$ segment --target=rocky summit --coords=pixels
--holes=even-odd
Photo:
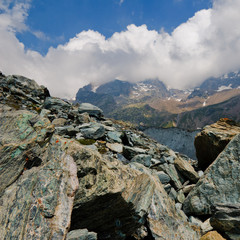
[[[198,162],[176,152],[154,141],[125,123],[105,118],[101,109],[88,103],[74,105],[62,99],[51,97],[47,88],[40,86],[34,81],[21,76],[5,76],[0,73],[0,235],[0,239],[22,239],[27,240],[32,239],[105,240],[127,240],[156,239],[163,240],[240,239],[239,226],[239,171],[240,167],[239,156],[239,133],[234,137],[219,153],[205,172]],[[227,126],[224,130],[226,134],[229,130]]]

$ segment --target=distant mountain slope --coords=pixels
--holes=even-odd
[[[187,90],[169,89],[160,81],[156,79],[150,79],[137,83],[131,83],[126,81],[116,80],[101,85],[96,88],[91,85],[80,88],[76,96],[76,102],[88,102],[98,106],[103,110],[106,116],[120,120],[128,121],[133,123],[137,126],[144,128],[153,127],[159,128],[178,127],[186,129],[196,129],[208,124],[212,123],[223,117],[233,118],[233,120],[238,121],[240,117],[240,111],[236,105],[240,105],[238,100],[240,95],[240,72],[233,72],[218,78],[209,78],[197,88],[193,90]]]

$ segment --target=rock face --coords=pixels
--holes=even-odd
[[[240,239],[240,204],[220,204],[214,207],[214,213],[210,220],[210,223],[214,228],[215,229],[219,231],[224,232],[229,236],[234,235],[236,239]]]
[[[194,188],[189,194],[186,199],[183,206],[184,211],[189,214],[201,215],[205,215],[212,214],[212,207],[217,206],[218,203],[225,204],[235,204],[239,203],[240,195],[240,177],[239,173],[240,169],[240,134],[237,134],[231,141],[212,164],[205,172],[204,176],[200,179]]]
[[[219,233],[215,231],[210,231],[212,232],[209,232],[203,236],[202,236],[200,240],[226,240],[226,239],[222,237]]]
[[[19,76],[6,77],[0,74],[0,223],[0,239],[89,239],[139,240],[143,239],[188,240],[201,239],[201,231],[205,233],[210,230],[211,226],[204,227],[200,220],[196,220],[198,215],[209,218],[214,230],[223,231],[232,240],[238,239],[239,219],[240,179],[239,175],[240,167],[240,134],[236,135],[208,168],[199,180],[194,161],[150,139],[142,133],[114,121],[105,119],[100,109],[88,104],[77,106],[58,98],[51,97],[45,87],[39,86],[33,81]],[[224,126],[231,125],[230,131],[237,128],[225,120],[220,122],[222,133],[221,137],[226,136],[228,130]],[[215,233],[209,233],[210,239],[214,239]],[[188,218],[184,213],[195,215]]]
[[[204,127],[203,131],[197,134],[194,144],[195,144],[196,151],[196,155],[198,160],[198,164],[201,169],[205,170],[217,157],[236,134],[240,133],[240,126],[235,123],[234,121],[227,119],[222,119],[219,121],[211,125]]]

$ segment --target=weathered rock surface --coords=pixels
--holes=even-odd
[[[88,230],[86,229],[80,229],[78,230],[74,230],[68,233],[67,238],[66,240],[97,240],[97,234],[93,232],[88,232]]]
[[[211,125],[206,126],[201,132],[197,134],[194,144],[196,149],[196,155],[198,160],[198,164],[201,169],[205,170],[217,157],[231,140],[234,136],[240,133],[240,126],[233,121],[228,119],[222,119],[219,121]]]
[[[171,240],[179,239],[194,240],[200,238],[199,231],[187,222],[187,218],[181,208],[185,197],[182,188],[188,186],[188,174],[182,175],[175,166],[174,162],[176,158],[185,159],[165,146],[158,144],[147,137],[142,133],[132,129],[127,125],[104,119],[101,110],[92,105],[84,104],[79,106],[75,106],[61,99],[50,97],[46,88],[39,86],[31,80],[16,76],[5,77],[1,74],[0,79],[0,152],[0,235],[4,239],[65,239],[69,230],[75,230],[67,236],[90,237],[101,239],[164,239]],[[165,183],[164,187],[161,182]]]
[[[73,204],[74,193],[78,187],[77,172],[76,165],[71,156],[65,154],[64,150],[65,145],[62,139],[55,137],[49,138],[49,133],[53,133],[53,128],[49,121],[27,111],[7,112],[2,111],[0,115],[0,126],[1,130],[0,147],[1,190],[0,199],[0,235],[2,239],[64,239],[70,226],[71,213]]]
[[[203,236],[202,236],[200,240],[227,240],[221,236],[217,231],[212,231],[210,232],[209,232]]]
[[[183,206],[184,211],[189,214],[203,215],[212,214],[212,207],[220,203],[224,204],[233,203],[239,203],[240,195],[240,134],[237,134],[231,141],[227,146],[224,151],[220,154],[213,164],[209,166],[204,175],[198,182],[193,190],[189,194],[186,199]]]
[[[239,203],[237,204],[224,204],[218,205],[213,209],[214,213],[212,217],[210,219],[210,223],[214,229],[219,230],[217,231],[225,232],[226,234],[230,233],[231,234],[235,234],[235,238],[238,234],[238,238],[240,239],[240,205]]]

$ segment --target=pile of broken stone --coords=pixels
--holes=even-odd
[[[198,161],[195,161],[164,146],[125,124],[104,118],[102,110],[88,103],[74,104],[59,98],[51,97],[48,90],[34,81],[21,76],[5,76],[0,74],[0,226],[0,235],[5,239],[146,239],[181,239],[188,240],[199,239],[240,239],[240,126],[228,119],[222,119],[211,126],[207,126],[196,137],[195,144]]]

